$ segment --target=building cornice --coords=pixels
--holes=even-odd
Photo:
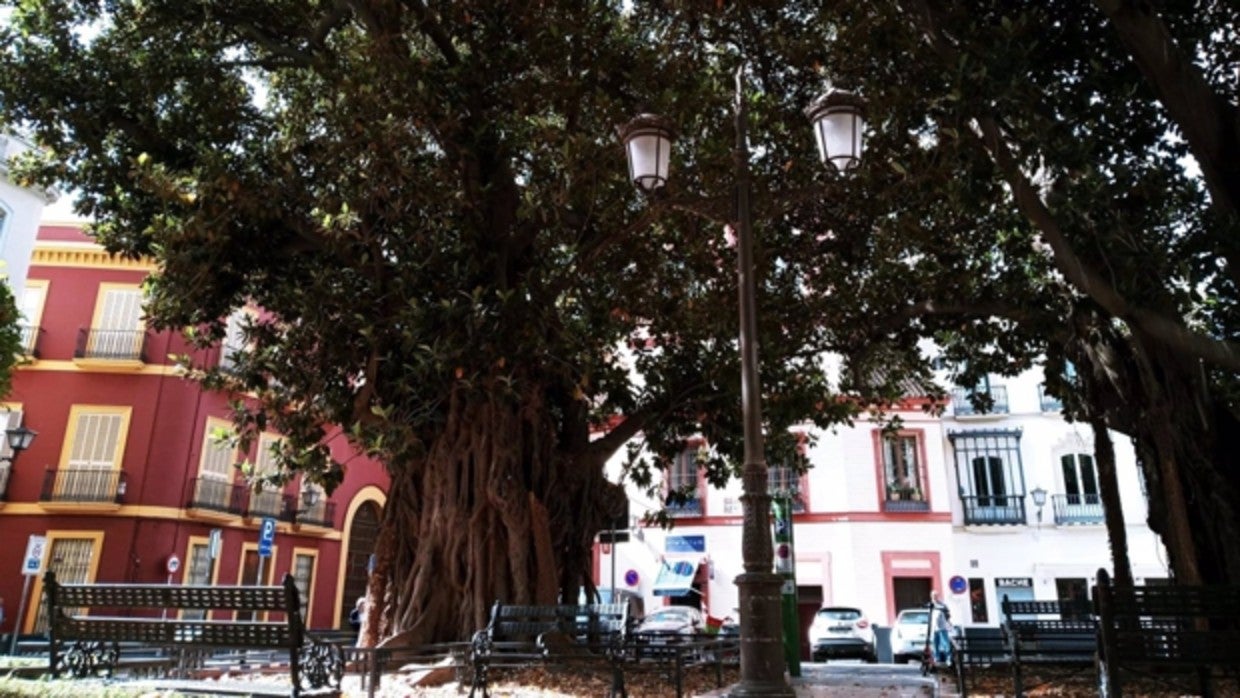
[[[84,268],[132,270],[150,273],[156,271],[157,265],[149,258],[130,259],[109,253],[99,246],[87,243],[39,242],[32,253],[31,266],[69,267]]]

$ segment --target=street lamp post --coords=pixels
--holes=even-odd
[[[772,571],[773,549],[770,528],[770,499],[767,484],[759,377],[758,346],[749,175],[750,152],[747,141],[747,116],[744,100],[744,64],[737,69],[734,120],[736,141],[733,156],[735,171],[737,232],[744,459],[742,471],[742,543],[743,573],[736,578],[740,613],[741,679],[731,696],[794,696],[786,679],[781,634],[781,576]],[[834,91],[818,99],[806,110],[814,129],[821,159],[844,171],[857,164],[861,151],[863,126],[860,101],[846,93]],[[674,136],[669,125],[657,116],[644,113],[619,130],[626,147],[632,181],[646,194],[655,194],[667,185],[670,169],[669,151]]]

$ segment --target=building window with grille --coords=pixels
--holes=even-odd
[[[302,553],[295,553],[291,572],[298,591],[302,617],[304,625],[309,626],[309,607],[311,598],[315,556],[310,554]]]
[[[49,548],[45,555],[47,570],[55,573],[56,580],[61,583],[87,583],[91,581],[94,559],[102,534],[98,537],[80,538],[49,536]],[[40,599],[33,631],[37,634],[44,634],[48,628],[46,602]],[[69,614],[84,613],[86,609],[65,609]]]
[[[876,431],[877,460],[880,468],[881,493],[884,511],[929,511],[929,504],[926,496],[927,486],[924,463],[923,437],[919,431],[888,433]]]
[[[1020,430],[971,430],[948,433],[954,451],[957,480],[960,488],[965,524],[1021,524],[1026,521],[1023,470],[1020,451]]]
[[[668,513],[672,516],[700,516],[704,514],[700,490],[699,471],[699,449],[691,446],[684,449],[673,459],[666,472],[666,501]]]
[[[244,309],[239,309],[230,314],[226,322],[224,338],[221,343],[219,365],[222,370],[229,371],[234,370],[241,355],[249,350],[250,346],[246,338],[246,325],[252,321],[250,314]]]
[[[284,511],[282,490],[274,484],[263,480],[256,491],[251,488],[249,512],[250,516],[263,516],[278,517]],[[269,434],[262,434],[259,440],[253,472],[256,479],[275,474],[278,470],[277,459],[283,441],[280,437]]]
[[[198,477],[192,507],[223,512],[234,510],[233,493],[234,487],[233,483],[236,461],[236,449],[229,440],[220,436],[231,428],[225,420],[210,417],[205,422]]]
[[[209,556],[209,546],[207,542],[191,541],[188,552],[185,568],[184,585],[206,586],[211,584],[212,561]],[[188,620],[201,620],[206,618],[207,611],[203,609],[184,609],[181,613],[181,618]]]
[[[47,498],[55,501],[108,502],[119,501],[124,483],[121,464],[131,411],[130,407],[116,407],[75,405],[70,410],[69,425],[61,464],[52,483],[52,489]]]
[[[802,513],[806,511],[806,494],[801,475],[794,467],[781,465],[768,468],[768,493],[773,497],[787,497],[791,502],[791,510],[796,513]]]
[[[142,360],[145,336],[145,328],[142,320],[144,295],[139,286],[106,283],[101,285],[95,313],[91,325],[79,339],[77,357],[111,360]]]

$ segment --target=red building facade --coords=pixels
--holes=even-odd
[[[33,254],[23,304],[29,362],[14,375],[14,389],[4,402],[9,429],[20,425],[39,433],[27,451],[0,454],[0,502],[0,595],[5,605],[0,633],[42,631],[41,579],[31,574],[28,598],[19,616],[26,548],[32,536],[45,540],[42,569],[54,569],[64,581],[243,584],[277,583],[287,571],[299,582],[309,628],[347,628],[347,614],[364,588],[388,481],[382,465],[351,452],[343,436],[329,437],[335,459],[345,465],[345,481],[330,495],[294,479],[285,488],[255,492],[243,482],[235,465],[247,459],[260,470],[274,466],[268,449],[280,436],[265,433],[246,454],[222,444],[212,433],[230,427],[227,395],[205,391],[183,376],[170,357],[188,353],[205,366],[228,360],[226,349],[193,350],[178,333],[153,331],[143,327],[141,283],[153,268],[150,262],[118,259],[107,254],[73,225],[43,225]],[[259,541],[264,519],[275,520],[275,535],[269,546]]]

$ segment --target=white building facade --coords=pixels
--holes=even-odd
[[[826,433],[805,428],[810,471],[794,484],[799,493],[793,527],[795,571],[802,639],[815,610],[825,605],[858,606],[875,624],[890,625],[900,609],[925,604],[932,589],[941,590],[957,625],[998,625],[1001,597],[1047,599],[1072,598],[1087,594],[1098,567],[1112,568],[1089,426],[1064,422],[1057,403],[1042,394],[1040,368],[1013,379],[996,379],[973,390],[990,392],[995,406],[986,414],[976,414],[959,388],[943,416],[933,416],[912,401],[899,413],[903,423],[894,432],[864,421]],[[677,487],[697,476],[697,499],[675,509],[676,526],[670,530],[635,525],[628,541],[597,547],[597,583],[643,594],[647,610],[668,603],[696,605],[715,619],[737,615],[736,576],[742,572],[740,484],[736,480],[720,491],[704,484],[689,448],[665,476]],[[1138,580],[1168,577],[1162,546],[1146,524],[1145,500],[1129,439],[1112,432],[1132,566]],[[660,505],[635,494],[630,504],[633,521]],[[776,468],[771,480],[785,480],[786,473]]]
[[[0,128],[0,259],[5,264],[0,274],[6,281],[21,307],[27,273],[44,207],[55,201],[57,194],[52,190],[19,186],[11,177],[9,159],[29,150],[33,146],[23,139]]]

